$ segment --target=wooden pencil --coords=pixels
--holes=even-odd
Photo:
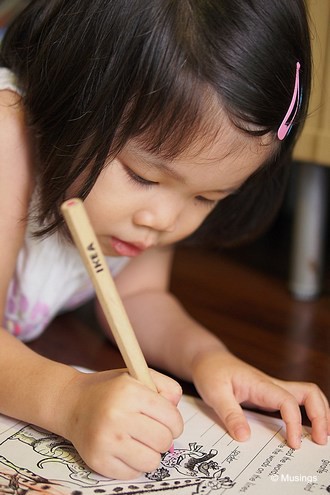
[[[150,388],[156,391],[156,388],[151,378],[149,369],[126,312],[106,262],[82,201],[77,198],[73,198],[64,202],[61,207],[62,212],[76,246],[77,247],[91,279],[104,314],[113,334],[115,340],[130,375],[138,380]]]

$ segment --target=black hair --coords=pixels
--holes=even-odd
[[[36,170],[40,194],[39,211],[39,235],[53,232],[63,223],[59,207],[78,177],[85,177],[76,194],[85,199],[107,161],[116,156],[130,139],[139,138],[147,150],[172,159],[178,156],[202,133],[206,135],[214,130],[214,124],[207,114],[213,104],[215,96],[234,125],[254,139],[269,133],[276,139],[277,130],[287,111],[292,97],[297,60],[301,63],[300,81],[303,92],[302,103],[290,134],[276,146],[267,163],[249,178],[238,193],[221,201],[189,240],[218,243],[229,243],[249,237],[271,218],[282,196],[288,168],[285,164],[306,115],[310,88],[311,62],[309,32],[304,0],[33,0],[7,30],[1,50],[1,63],[15,73],[21,86],[28,124],[36,137]]]

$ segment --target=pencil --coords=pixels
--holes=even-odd
[[[78,198],[73,198],[64,202],[61,207],[62,212],[76,246],[92,281],[97,296],[107,321],[112,331],[115,340],[130,375],[151,389],[156,391],[156,388],[151,378],[149,369],[130,322],[106,262],[82,201]]]

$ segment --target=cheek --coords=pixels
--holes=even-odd
[[[121,204],[125,196],[120,185],[116,179],[116,174],[114,174],[110,168],[106,168],[100,175],[85,201],[86,208],[91,217],[95,218],[99,216],[102,217],[104,213],[108,214],[114,211],[118,210],[118,204]]]
[[[123,221],[125,217],[126,212],[124,207],[117,207],[120,203],[118,198],[110,197],[105,197],[105,199],[100,201],[99,197],[91,195],[86,199],[85,204],[87,212],[89,216],[91,222],[96,232],[100,233],[108,230],[110,226],[114,226]]]
[[[211,213],[212,209],[207,212],[203,211],[203,208],[198,206],[192,210],[185,212],[185,214],[181,216],[180,220],[177,226],[177,229],[175,233],[177,237],[174,241],[178,241],[190,236],[194,232],[198,229],[210,213]]]

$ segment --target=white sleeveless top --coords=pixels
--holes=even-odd
[[[94,291],[91,281],[76,248],[62,240],[56,233],[42,240],[33,238],[30,233],[32,225],[29,225],[25,236],[24,244],[18,255],[15,272],[8,289],[3,325],[8,331],[22,340],[28,341],[37,337],[58,313],[75,308],[93,297]],[[9,89],[19,93],[14,75],[8,69],[0,67],[0,90]],[[126,257],[105,257],[114,278],[130,259]]]

